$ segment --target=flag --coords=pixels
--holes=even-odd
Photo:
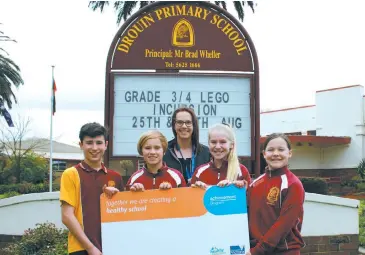
[[[9,127],[14,127],[14,125],[10,114],[6,109],[2,101],[0,99],[0,114],[3,115]]]
[[[52,92],[52,115],[54,115],[56,111],[56,101],[55,94],[57,90],[55,79],[53,77]]]

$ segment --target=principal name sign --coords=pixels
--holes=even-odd
[[[152,129],[160,129],[170,140],[173,136],[171,129],[171,116],[175,109],[182,106],[193,108],[199,119],[200,133],[200,142],[207,144],[207,129],[215,123],[228,123],[235,129],[238,143],[238,155],[256,159],[258,136],[258,88],[258,65],[253,45],[247,33],[238,21],[225,11],[213,4],[205,2],[156,2],[139,11],[124,24],[115,36],[109,51],[106,74],[105,124],[111,128],[111,149],[108,158],[137,155],[136,144],[142,132]]]

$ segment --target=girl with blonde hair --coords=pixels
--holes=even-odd
[[[198,167],[194,173],[192,179],[192,183],[196,187],[206,188],[209,185],[226,186],[230,184],[234,184],[239,187],[247,186],[251,181],[249,173],[246,167],[239,163],[236,151],[236,141],[234,131],[229,125],[223,124],[216,124],[209,128],[208,135],[208,147],[213,159],[209,162]]]
[[[146,166],[140,169],[133,174],[128,181],[127,186],[127,190],[136,191],[140,191],[152,189],[167,189],[181,187],[185,187],[186,183],[183,176],[178,170],[168,167],[163,161],[163,156],[167,149],[167,139],[159,130],[152,130],[142,134],[137,145],[137,149],[140,155],[143,156]]]

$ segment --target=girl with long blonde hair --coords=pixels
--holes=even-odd
[[[209,128],[208,135],[208,145],[210,153],[212,156],[212,161],[209,162],[198,167],[194,173],[192,179],[192,183],[196,187],[204,188],[209,185],[226,186],[230,184],[234,184],[239,187],[247,186],[251,181],[250,175],[246,167],[239,163],[238,157],[236,151],[236,141],[234,131],[229,125],[223,124],[216,124]]]

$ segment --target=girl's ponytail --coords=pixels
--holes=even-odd
[[[237,180],[238,175],[240,170],[240,166],[238,158],[236,151],[236,145],[234,142],[233,146],[234,146],[231,150],[228,157],[228,163],[227,176],[227,180],[232,181],[230,182]]]

